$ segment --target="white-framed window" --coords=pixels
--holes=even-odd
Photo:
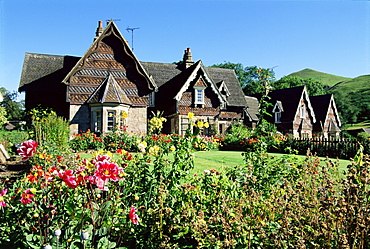
[[[126,130],[127,121],[129,110],[129,106],[121,105],[91,105],[91,131],[103,133],[117,131]]]
[[[195,92],[195,104],[204,104],[204,89],[206,88],[202,87],[196,87],[194,88]]]
[[[281,121],[281,112],[275,112],[275,123],[280,123]]]
[[[108,114],[107,117],[107,131],[109,132],[113,131],[116,125],[116,111],[114,110],[108,110],[107,113]]]

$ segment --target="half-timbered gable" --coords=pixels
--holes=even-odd
[[[339,115],[336,106],[335,101],[332,94],[326,94],[328,95],[310,96],[311,103],[316,115],[317,121],[314,125],[313,130],[314,134],[318,136],[326,138],[333,137],[338,137],[340,133],[340,129],[341,123]]]

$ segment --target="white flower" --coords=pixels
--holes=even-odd
[[[54,236],[60,236],[61,234],[61,230],[60,229],[56,229],[54,232]]]
[[[87,240],[89,236],[89,233],[85,230],[83,230],[80,235],[80,238],[83,240]]]
[[[204,174],[206,174],[206,175],[211,173],[210,170],[206,169],[205,171],[204,169]]]
[[[43,249],[52,249],[52,246],[48,244],[47,245],[43,245],[42,248]]]

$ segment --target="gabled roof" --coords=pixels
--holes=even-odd
[[[274,106],[278,101],[281,101],[283,108],[284,106],[284,111],[281,115],[281,122],[289,122],[293,121],[300,105],[301,98],[307,102],[307,105],[314,124],[316,121],[316,119],[314,111],[311,105],[309,97],[305,86],[299,86],[297,87],[290,88],[275,90],[270,92],[268,96],[271,98],[270,101]]]
[[[183,84],[185,82],[186,78],[190,77],[190,70],[194,70],[193,68],[198,63],[196,63],[183,71],[175,64],[164,63],[148,62],[141,62],[147,71],[149,75],[153,77],[159,89],[166,84],[167,91],[166,93],[170,94],[181,87],[181,83]],[[211,81],[219,83],[223,81],[228,90],[230,94],[227,100],[227,105],[232,106],[239,106],[243,107],[246,106],[244,95],[239,82],[237,78],[234,70],[230,69],[208,67],[204,67],[202,63],[202,67],[208,76]],[[171,84],[167,84],[167,83],[171,82]]]
[[[111,74],[107,77],[107,78],[95,91],[87,101],[87,103],[113,103],[126,104],[130,105],[131,103],[124,91],[122,89]]]
[[[96,50],[104,38],[112,35],[120,40],[124,53],[131,58],[135,65],[137,72],[143,76],[147,82],[149,89],[153,90],[157,87],[155,83],[151,77],[147,73],[140,63],[131,49],[128,45],[125,39],[113,21],[110,21],[107,25],[105,29],[103,30],[102,34],[100,34],[87,51],[80,59],[76,64],[73,69],[69,72],[61,83],[70,84],[70,78],[78,71],[82,69],[85,64],[87,64],[87,60],[90,55]],[[110,57],[110,54],[101,54],[100,56],[106,57]],[[114,59],[112,58],[106,58],[109,59]]]
[[[33,82],[42,80],[52,75],[53,78],[60,83],[65,76],[73,67],[79,59],[79,57],[67,56],[53,55],[30,53],[25,53],[24,61],[19,87],[20,92],[25,90],[24,88],[29,84]],[[43,89],[37,89],[40,91]],[[48,83],[51,84],[51,82]]]
[[[273,108],[273,113],[278,112],[284,112],[284,110],[283,105],[281,101],[276,101],[276,103],[274,107]]]
[[[234,70],[233,69],[229,69],[212,67],[205,67],[205,69],[210,77],[213,81],[214,82],[219,82],[223,80],[227,86],[228,89],[230,93],[230,95],[227,100],[228,107],[229,106],[246,106],[246,104],[244,96],[244,92],[243,92],[241,87]]]
[[[181,86],[181,87],[178,92],[176,92],[175,98],[178,102],[181,98],[184,91],[185,92],[189,87],[191,82],[197,77],[200,72],[202,74],[201,75],[207,83],[208,86],[210,86],[214,93],[217,95],[220,102],[225,102],[225,101],[222,96],[214,82],[210,79],[206,71],[205,70],[203,65],[201,61],[197,61],[193,66],[189,67],[186,71],[186,76],[185,80]]]
[[[224,91],[226,94],[226,96],[230,96],[231,95],[229,90],[227,86],[228,85],[226,85],[224,80],[223,80],[220,82],[216,83],[216,84],[218,88],[221,93]]]
[[[250,121],[257,121],[259,120],[258,116],[259,112],[259,102],[257,98],[249,96],[245,96],[245,98],[247,105],[246,109],[246,113]]]
[[[332,106],[335,115],[339,126],[341,125],[341,122],[339,116],[334,99],[332,94],[325,94],[327,95],[311,96],[310,95],[311,104],[315,112],[315,113],[317,120],[323,122],[327,119],[330,106]]]

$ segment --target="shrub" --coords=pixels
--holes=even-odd
[[[15,154],[16,152],[15,145],[17,144],[21,144],[21,143],[29,138],[29,136],[28,132],[24,131],[20,131],[16,130],[10,131],[0,130],[0,143],[4,145],[5,149],[7,150],[9,154]]]
[[[228,149],[229,147],[235,150],[244,150],[243,146],[244,140],[254,135],[250,128],[239,123],[233,123],[233,124],[229,126],[227,130],[225,135],[222,140],[222,145],[221,149]]]
[[[87,130],[87,131],[80,134],[77,134],[70,140],[69,145],[70,143],[70,148],[77,152],[81,151],[96,150],[100,150],[105,148],[104,139],[100,137],[99,137],[94,133],[93,133],[89,130]]]
[[[41,110],[37,108],[34,109],[29,112],[32,116],[32,127],[34,132],[32,136],[38,143],[42,146],[52,145],[61,148],[68,148],[69,142],[69,123],[62,117],[58,117],[55,112],[50,109]]]

